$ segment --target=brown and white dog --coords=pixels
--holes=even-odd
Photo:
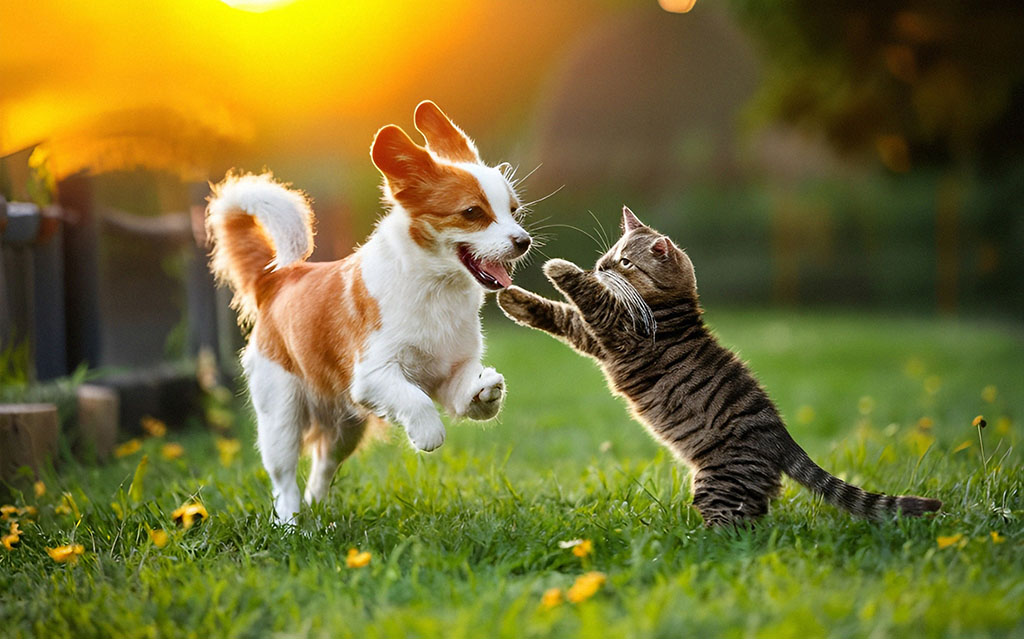
[[[390,209],[363,245],[342,261],[306,263],[313,247],[313,214],[305,197],[263,175],[229,176],[215,189],[207,210],[207,227],[213,242],[211,270],[233,288],[240,320],[253,326],[242,360],[258,422],[258,446],[272,483],[275,512],[279,520],[290,521],[301,506],[295,471],[303,442],[311,447],[312,465],[304,500],[323,500],[338,466],[356,448],[374,414],[401,425],[416,448],[430,452],[443,444],[446,432],[434,403],[436,399],[453,417],[487,421],[499,412],[505,393],[503,376],[480,363],[483,349],[479,313],[485,290],[497,290],[512,284],[507,266],[527,252],[532,240],[516,219],[520,202],[505,169],[482,164],[475,146],[432,101],[424,101],[415,110],[415,124],[426,140],[426,148],[415,144],[398,125],[379,129],[371,147],[371,158],[384,177],[384,193]]]

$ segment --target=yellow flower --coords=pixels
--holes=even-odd
[[[172,519],[176,522],[183,526],[186,530],[192,527],[197,521],[205,521],[208,517],[208,512],[204,506],[198,502],[187,502],[172,512]]]
[[[9,520],[13,516],[17,516],[19,510],[16,506],[10,505],[5,505],[0,508],[0,519],[5,521]]]
[[[172,442],[165,444],[161,447],[161,454],[164,459],[169,460],[174,460],[183,456],[185,452],[184,447],[180,444]]]
[[[996,399],[998,394],[997,387],[993,385],[988,385],[981,391],[981,397],[985,402],[989,403],[993,403]]]
[[[937,544],[939,549],[944,549],[952,546],[956,546],[961,548],[966,545],[967,540],[962,533],[958,533],[950,536],[937,536]]]
[[[930,430],[934,426],[934,422],[932,418],[925,416],[919,419],[917,423],[917,427],[923,430]]]
[[[54,510],[55,514],[61,515],[74,514],[76,518],[80,520],[81,516],[74,499],[70,493],[66,492],[62,496],[61,502]]]
[[[167,431],[166,424],[161,420],[148,416],[146,416],[141,419],[141,425],[144,431],[149,435],[153,437],[161,438],[165,436]]]
[[[796,415],[797,422],[801,424],[809,424],[814,420],[816,413],[814,408],[809,405],[801,405],[798,409]]]
[[[557,588],[551,588],[546,590],[542,596],[540,604],[543,609],[550,609],[555,607],[562,603],[563,597],[561,589]]]
[[[29,505],[18,509],[18,516],[36,517],[38,513],[38,509],[34,506]]]
[[[573,585],[567,592],[567,599],[573,603],[579,603],[591,597],[599,590],[606,580],[605,574],[597,571],[592,571],[578,577]]]
[[[42,498],[46,493],[46,484],[40,480],[35,482],[33,487],[36,498]]]
[[[0,537],[0,544],[8,551],[13,550],[16,546],[20,544],[20,535],[16,534],[8,534]]]
[[[360,552],[355,548],[350,548],[350,549],[346,558],[346,565],[350,568],[362,568],[369,564],[371,557],[371,553],[367,551]]]
[[[936,394],[942,385],[941,378],[935,375],[931,375],[924,380],[924,390],[930,395]]]
[[[990,533],[991,539],[993,544],[1000,544],[1005,542],[1006,538],[996,531],[991,531]]]
[[[972,421],[972,426],[980,428],[984,428],[988,425],[986,421],[982,415],[977,415]]]
[[[114,456],[118,458],[122,458],[133,454],[140,450],[142,441],[137,438],[133,438],[116,447],[114,451]]]
[[[10,534],[19,536],[23,534],[23,532],[20,528],[19,522],[11,522],[9,530]]]
[[[152,542],[157,548],[162,548],[169,542],[169,536],[167,532],[161,529],[154,530],[149,530],[149,535]]]
[[[222,438],[218,437],[215,441],[216,447],[218,451],[222,465],[226,467],[230,466],[241,447],[239,440],[231,438]]]
[[[70,545],[66,545],[55,548],[46,548],[47,553],[55,562],[62,563],[68,562],[73,564],[77,562],[78,557],[84,553],[84,547],[79,544],[74,544]]]
[[[1001,435],[1005,435],[1009,433],[1012,423],[1009,417],[1004,416],[997,419],[996,424],[996,430],[997,434]]]
[[[914,378],[920,378],[925,372],[925,364],[920,358],[913,357],[907,361],[904,366],[904,373],[908,376]]]
[[[579,544],[575,545],[572,549],[572,552],[576,557],[583,558],[591,554],[593,547],[591,540],[587,539],[585,540],[581,540]]]
[[[869,396],[862,396],[858,401],[858,409],[861,414],[866,416],[872,413],[875,407],[875,401],[873,397]]]

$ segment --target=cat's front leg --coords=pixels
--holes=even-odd
[[[621,350],[637,339],[644,339],[650,336],[650,324],[642,321],[638,322],[635,311],[624,304],[601,279],[603,274],[584,270],[567,260],[553,259],[545,263],[544,272],[553,285],[579,310],[586,324],[605,349]]]
[[[602,349],[594,337],[586,327],[578,310],[569,304],[550,300],[515,286],[498,291],[497,299],[499,306],[508,317],[517,323],[541,330],[567,342],[581,352],[596,357],[601,357]]]

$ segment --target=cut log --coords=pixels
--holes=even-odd
[[[107,461],[113,450],[117,439],[120,405],[118,393],[113,389],[99,385],[83,384],[77,390],[77,439],[75,447],[78,455],[83,455],[87,459],[93,458],[97,461]]]
[[[16,478],[21,467],[29,466],[37,475],[41,469],[52,461],[57,452],[58,418],[56,404],[0,404],[0,480],[11,481]]]

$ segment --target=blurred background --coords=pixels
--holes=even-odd
[[[433,99],[476,140],[486,162],[519,165],[527,201],[554,194],[537,204],[530,225],[548,240],[543,253],[591,264],[603,242],[614,241],[621,204],[678,241],[693,257],[705,306],[862,309],[913,314],[991,317],[1017,324],[1024,315],[1024,35],[1024,8],[1019,2],[747,0],[712,1],[620,0],[380,2],[376,0],[153,0],[129,9],[120,1],[68,2],[5,0],[0,20],[0,186],[3,234],[0,323],[4,383],[58,378],[86,365],[115,371],[209,353],[222,363],[233,362],[240,340],[223,291],[215,292],[206,270],[201,221],[208,185],[230,169],[269,170],[312,195],[319,220],[316,260],[344,257],[381,215],[379,177],[367,154],[377,128],[395,122],[412,132],[412,109],[422,99]],[[544,291],[538,256],[516,282]],[[489,305],[489,324],[503,322]]]

